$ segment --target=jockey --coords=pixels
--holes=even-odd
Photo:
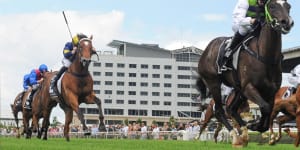
[[[226,41],[227,45],[225,49],[225,56],[222,63],[221,70],[224,71],[228,69],[226,65],[229,58],[233,55],[235,48],[243,39],[246,35],[248,33],[253,29],[253,26],[258,22],[257,18],[265,17],[264,12],[264,8],[265,0],[238,0],[233,12],[233,24],[232,29],[235,33],[231,40]]]
[[[25,76],[24,74],[23,81],[23,86],[25,93],[30,87],[30,81],[29,80],[30,74],[26,74]]]
[[[297,88],[300,84],[300,64],[298,65],[294,68],[291,70],[291,72],[292,76],[288,77],[288,79],[289,83],[293,85],[294,88]]]
[[[72,62],[74,59],[74,57],[73,57],[76,52],[78,45],[80,40],[84,38],[88,38],[87,36],[81,33],[77,33],[72,39],[72,42],[67,42],[64,47],[63,52],[64,57],[62,61],[63,65],[54,78],[52,78],[50,85],[50,90],[49,92],[51,96],[57,96],[58,91],[53,92],[54,88],[55,90],[57,89],[53,87],[55,87],[58,80],[62,75],[68,68],[72,63]]]
[[[232,87],[226,86],[223,82],[221,85],[221,96],[222,104],[226,105],[226,102],[231,93],[232,93],[233,89]]]
[[[33,69],[30,73],[28,77],[29,78],[25,80],[29,80],[29,85],[30,86],[25,86],[27,87],[27,91],[30,91],[30,95],[29,96],[26,100],[24,107],[24,108],[29,109],[31,109],[31,104],[33,96],[35,92],[39,86],[42,81],[43,81],[43,77],[44,73],[48,71],[48,67],[44,64],[41,64],[39,67],[39,69]],[[28,81],[25,81],[27,82],[28,82]]]

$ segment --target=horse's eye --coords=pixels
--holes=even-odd
[[[275,9],[276,5],[274,4],[270,4],[269,7],[270,11],[271,10]]]
[[[284,5],[287,10],[290,10],[291,9],[291,5],[287,3]]]

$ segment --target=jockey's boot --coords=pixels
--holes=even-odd
[[[62,75],[68,68],[64,66],[62,67],[61,67],[57,74],[56,73],[55,77],[53,77],[50,83],[50,87],[49,90],[50,96],[57,96],[58,93],[57,88],[55,88],[56,85],[58,80],[59,80]]]
[[[230,69],[227,66],[228,59],[229,60],[232,56],[235,51],[236,51],[236,47],[243,39],[245,37],[238,32],[236,32],[232,39],[230,41],[225,48],[225,52],[224,57],[222,63],[221,70],[224,71]]]
[[[24,107],[25,109],[29,109],[29,110],[33,108],[31,106],[32,100],[34,93],[32,90],[28,98],[26,99]]]

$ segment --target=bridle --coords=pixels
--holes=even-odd
[[[80,63],[81,63],[83,67],[88,67],[92,60],[91,59],[92,55],[96,54],[98,58],[99,61],[99,57],[95,50],[94,51],[93,46],[91,46],[90,50],[89,48],[89,53],[91,54],[89,58],[87,58],[82,55],[83,49],[83,47],[81,45],[82,42],[87,42],[91,44],[92,45],[92,40],[88,38],[82,38],[79,42],[78,47],[78,51],[77,49],[78,55],[80,58]]]

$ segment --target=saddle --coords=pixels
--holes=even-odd
[[[261,26],[260,24],[257,24],[252,31],[248,33],[242,41],[233,49],[233,53],[231,58],[228,59],[227,67],[230,67],[227,69],[232,70],[236,70],[238,65],[239,55],[240,51],[243,49],[247,49],[247,48],[249,45],[250,40],[255,37],[258,37],[260,32]],[[218,70],[218,72],[222,72],[220,68],[221,68],[223,63],[223,59],[225,56],[227,44],[231,42],[228,41],[232,39],[232,37],[226,37],[221,44],[218,51],[218,54],[216,62]],[[224,70],[227,71],[229,70]]]

